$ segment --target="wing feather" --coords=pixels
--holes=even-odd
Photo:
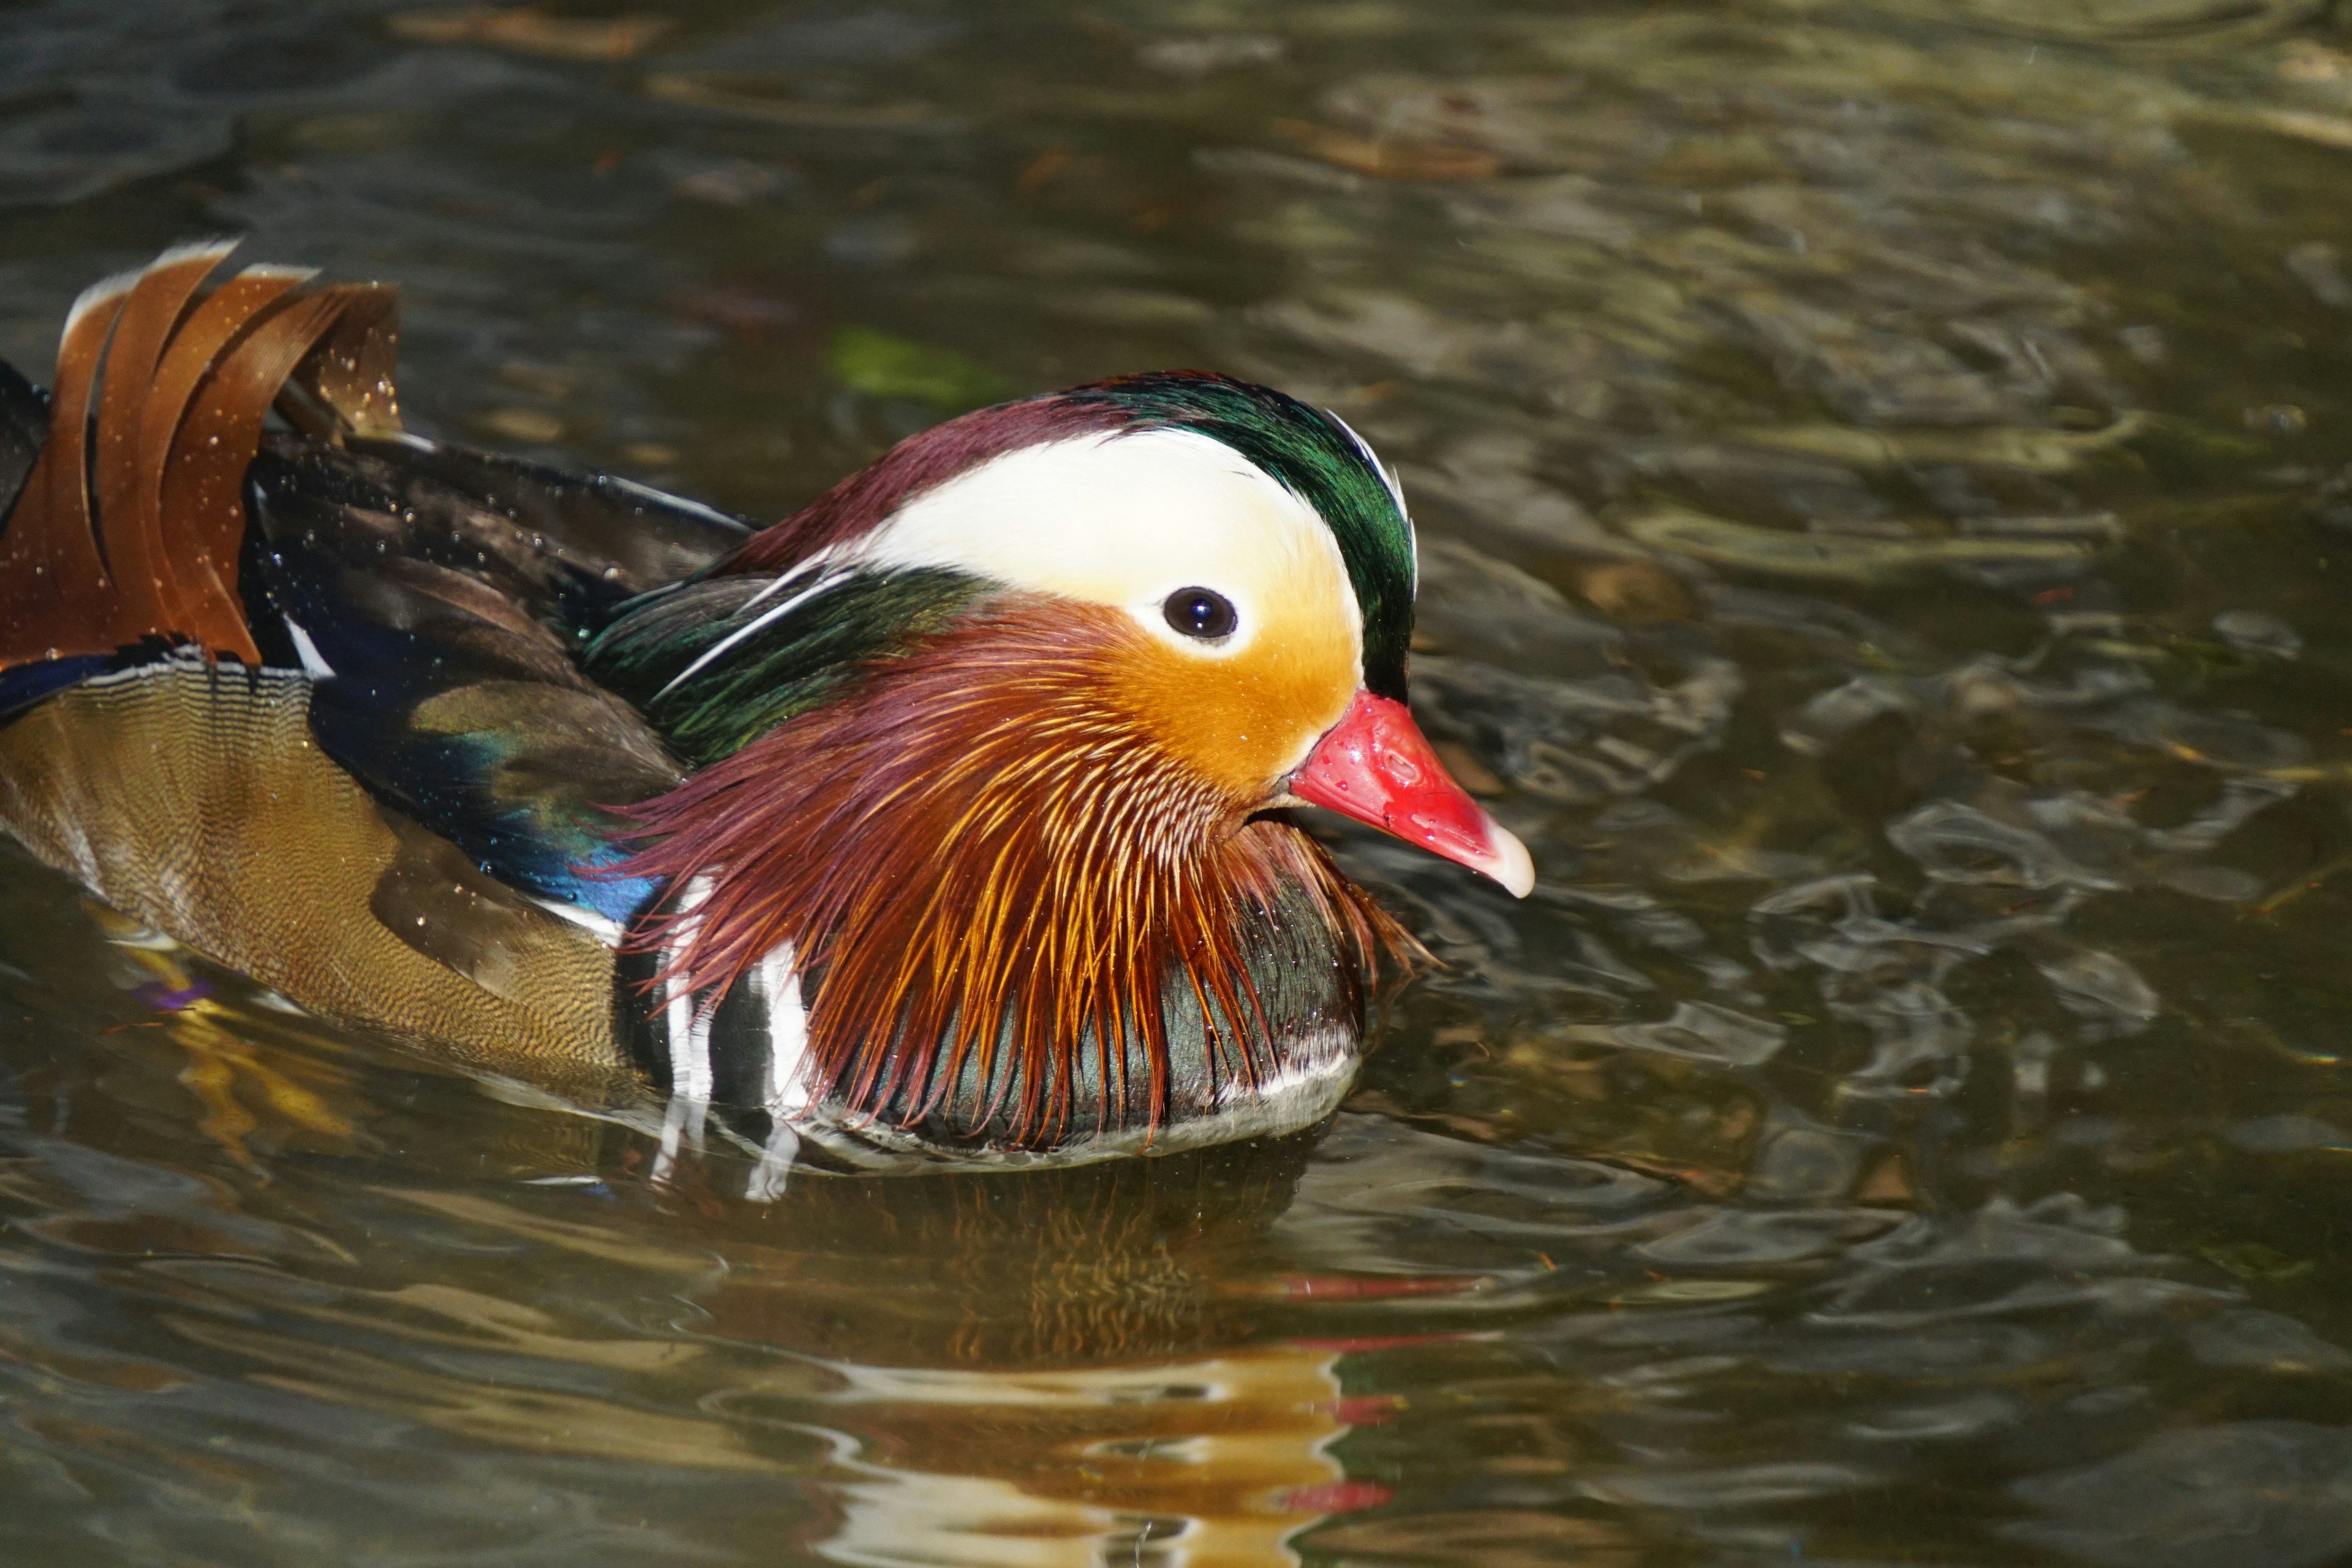
[[[87,483],[86,443],[89,408],[104,346],[133,279],[117,277],[95,286],[77,300],[61,334],[58,370],[51,399],[49,433],[5,536],[0,536],[0,608],[12,662],[100,650],[93,639],[112,634],[115,599],[97,540]]]
[[[165,510],[164,489],[174,437],[215,362],[246,328],[312,276],[309,271],[272,267],[248,267],[227,280],[190,312],[162,356],[140,411],[134,506],[153,522],[169,574],[190,605],[191,623],[182,628],[205,647],[218,647],[224,609],[235,611],[235,599],[226,600],[201,533]]]
[[[349,285],[299,292],[310,274],[275,268],[248,268],[200,300],[199,289],[234,247],[234,241],[211,241],[168,250],[142,271],[105,279],[77,300],[63,330],[45,438],[0,537],[0,669],[58,659],[106,656],[153,638],[261,662],[238,593],[238,562],[245,527],[242,485],[273,405],[332,438],[361,430],[380,437],[399,430],[394,377],[396,297],[385,287]]]
[[[170,250],[150,266],[123,302],[107,353],[105,379],[99,396],[94,462],[96,516],[108,523],[102,542],[110,577],[121,600],[117,613],[127,622],[140,622],[157,634],[188,624],[188,607],[165,558],[155,508],[139,504],[141,414],[163,353],[195,291],[236,245],[232,239]]]

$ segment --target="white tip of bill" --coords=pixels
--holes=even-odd
[[[1522,841],[1489,817],[1489,859],[1476,868],[1499,883],[1516,898],[1528,898],[1535,884],[1535,871],[1530,855]]]

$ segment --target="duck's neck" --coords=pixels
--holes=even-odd
[[[1116,616],[1006,602],[703,770],[680,789],[638,810],[646,845],[621,870],[701,893],[640,923],[634,945],[662,955],[663,987],[716,1000],[789,945],[806,1004],[806,1090],[847,1116],[1016,1146],[1059,1145],[1080,1128],[1153,1127],[1213,1111],[1282,1079],[1292,1045],[1326,1022],[1353,1040],[1368,970],[1396,930],[1297,829],[1218,797],[1164,756],[1106,701],[1104,670],[1126,630]]]

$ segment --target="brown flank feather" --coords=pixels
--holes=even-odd
[[[796,718],[635,813],[647,846],[614,873],[709,885],[699,904],[640,924],[634,944],[674,954],[658,984],[685,985],[711,1004],[763,955],[788,940],[814,993],[808,1024],[817,1086],[864,1115],[899,1106],[902,1124],[938,1111],[970,1064],[999,1100],[1017,1082],[1017,1103],[982,1106],[979,1125],[1008,1109],[1014,1142],[1048,1142],[1070,1116],[1080,1040],[1091,1034],[1102,1094],[1126,1097],[1126,1044],[1143,1047],[1151,1126],[1166,1117],[1170,1056],[1162,986],[1189,984],[1213,1032],[1211,1073],[1256,1082],[1274,1049],[1248,974],[1254,910],[1276,909],[1285,882],[1303,890],[1339,940],[1342,963],[1360,986],[1384,952],[1407,956],[1416,945],[1292,825],[1248,816],[1261,802],[1227,797],[1151,743],[1136,716],[1111,707],[1114,668],[1134,658],[1140,634],[1117,611],[1011,595],[835,703]]]
[[[396,295],[372,284],[296,292],[309,274],[249,267],[200,299],[197,290],[235,245],[218,242],[167,252],[142,274],[100,284],[79,300],[62,336],[46,443],[0,537],[0,668],[77,654],[106,654],[153,637],[260,664],[237,595],[237,560],[244,525],[242,486],[272,405],[319,437],[399,429],[394,379]]]

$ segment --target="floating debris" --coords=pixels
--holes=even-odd
[[[1001,400],[1011,391],[1004,380],[985,367],[952,351],[916,342],[871,328],[846,325],[835,331],[827,356],[834,374],[841,383],[870,396],[914,401],[944,412],[957,412]]]
[[[1279,134],[1302,143],[1310,157],[1375,178],[1405,181],[1466,181],[1486,179],[1500,172],[1503,162],[1496,154],[1474,148],[1360,136],[1305,121],[1280,119],[1272,127]]]
[[[1893,538],[1795,531],[1737,523],[1683,508],[1664,506],[1636,516],[1622,524],[1626,534],[1643,544],[1717,565],[1778,575],[1864,584],[1927,570],[2018,563],[2073,563],[2091,559],[2095,548],[2079,540],[1965,536]]]
[[[2122,446],[2147,427],[2146,413],[2131,410],[2099,430],[2080,433],[2043,428],[1887,431],[1833,425],[1746,428],[1736,433],[1736,439],[1751,446],[1808,454],[1870,468],[1949,463],[1989,465],[2051,474],[2071,471],[2091,456]]]
[[[1149,68],[1181,78],[1199,79],[1222,70],[1270,65],[1282,60],[1286,52],[1283,39],[1268,35],[1248,34],[1213,34],[1196,37],[1163,39],[1142,47],[1136,58]]]
[[[847,102],[796,96],[790,82],[760,74],[715,71],[663,71],[647,78],[644,89],[654,98],[728,111],[779,124],[822,130],[909,132],[946,134],[962,129],[961,122],[941,113],[934,105],[918,100]]]
[[[623,61],[635,58],[677,25],[672,17],[645,13],[598,18],[558,16],[535,5],[511,8],[476,7],[405,12],[392,16],[384,25],[395,37],[433,44],[479,44],[555,58],[585,61]]]

